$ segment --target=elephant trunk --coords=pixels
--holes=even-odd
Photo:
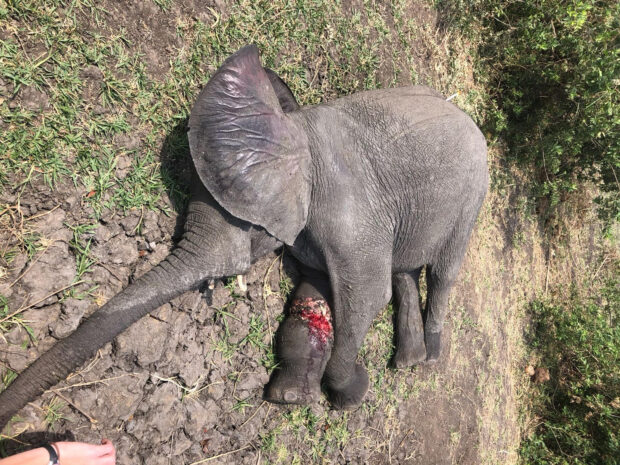
[[[210,201],[206,203],[200,199],[190,202],[184,237],[168,257],[116,296],[84,322],[68,337],[58,342],[17,377],[0,395],[0,430],[21,408],[63,379],[94,355],[96,351],[140,318],[186,291],[196,287],[205,280],[242,272],[249,266],[249,245],[244,245],[243,237],[248,244],[247,231],[240,228],[234,219],[226,218],[228,214]]]

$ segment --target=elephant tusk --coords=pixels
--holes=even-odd
[[[236,277],[238,286],[241,291],[245,293],[246,291],[247,293],[247,284],[243,275],[237,275]]]

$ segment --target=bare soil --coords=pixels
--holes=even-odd
[[[142,319],[101,350],[92,361],[19,413],[21,420],[11,425],[11,433],[22,432],[21,439],[32,439],[32,432],[45,431],[87,442],[109,437],[117,447],[119,464],[191,464],[209,457],[217,464],[289,463],[296,453],[303,463],[446,464],[515,463],[519,436],[517,396],[524,304],[545,286],[546,262],[536,224],[522,219],[518,201],[524,197],[512,188],[488,195],[451,300],[445,350],[438,365],[396,370],[388,366],[391,338],[389,313],[378,317],[363,352],[371,377],[371,388],[362,407],[352,412],[333,411],[325,399],[307,409],[263,403],[262,391],[270,376],[262,361],[266,351],[246,341],[252,316],[261,316],[268,326],[261,343],[270,345],[286,300],[280,283],[295,279],[294,263],[285,255],[272,254],[257,262],[246,277],[247,291],[218,281],[213,286],[187,293]],[[93,267],[76,286],[76,255],[69,245],[73,234],[67,225],[88,223],[92,214],[83,201],[89,192],[65,182],[51,190],[41,180],[22,185],[15,179],[15,190],[1,193],[0,204],[11,207],[10,221],[3,225],[1,241],[10,241],[13,228],[24,227],[44,238],[44,248],[29,258],[24,254],[15,258],[8,273],[0,282],[0,290],[9,300],[11,310],[26,307],[23,315],[34,332],[32,336],[18,325],[0,340],[0,363],[18,373],[54,343],[74,330],[81,320],[168,254],[183,218],[151,211],[105,212],[92,236]],[[144,53],[149,74],[165,73],[176,46],[175,19],[209,14],[208,7],[226,15],[226,5],[192,1],[163,13],[151,0],[131,2],[103,2],[118,26],[126,29],[134,47]],[[435,28],[436,14],[423,4],[413,4],[409,16],[427,25],[430,36],[420,36],[420,81],[440,80],[438,54],[444,39]],[[60,418],[50,425],[44,421],[51,403],[61,401]],[[23,92],[23,106],[46,100]],[[391,61],[389,67],[409,68],[410,57],[401,57],[402,62]],[[355,10],[355,2],[343,2],[343,14]],[[393,69],[384,69],[384,85],[389,85]],[[96,73],[85,70],[84,79],[98,80]],[[413,79],[407,71],[399,76],[403,84]],[[140,143],[139,139],[118,141],[126,146]],[[18,443],[5,441],[6,449],[16,448]],[[238,344],[231,354],[225,349]]]

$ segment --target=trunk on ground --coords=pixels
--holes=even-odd
[[[169,256],[154,268],[113,298],[78,327],[74,333],[57,343],[19,375],[0,395],[0,430],[18,411],[45,391],[67,377],[70,373],[94,355],[99,348],[114,339],[117,335],[143,316],[184,292],[197,286],[207,278],[215,278],[242,272],[249,266],[249,241],[246,227],[217,206],[204,190],[194,197],[188,210],[186,229],[182,240]]]

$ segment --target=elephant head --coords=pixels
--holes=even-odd
[[[228,58],[217,71],[200,94],[189,119],[189,142],[195,173],[183,236],[170,255],[112,299],[83,323],[73,334],[58,342],[15,379],[0,396],[0,427],[6,424],[12,416],[29,402],[60,381],[131,324],[168,301],[210,279],[246,273],[253,260],[284,244],[292,244],[305,225],[311,189],[310,170],[310,155],[307,138],[286,113],[299,108],[290,91],[274,72],[262,68],[256,46],[247,46]]]

